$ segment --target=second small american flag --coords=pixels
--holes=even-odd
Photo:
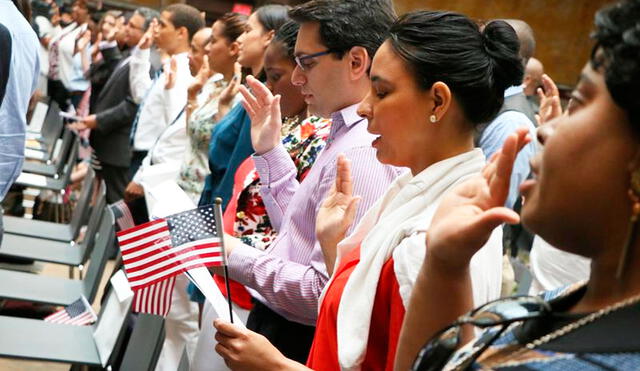
[[[193,268],[206,267],[225,264],[225,257],[220,241],[222,231],[216,226],[213,206],[207,205],[198,208],[146,223],[117,233],[118,239],[127,276],[133,290],[137,290],[177,275]]]

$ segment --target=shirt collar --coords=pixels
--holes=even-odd
[[[359,103],[346,107],[338,111],[333,113],[331,116],[333,122],[343,122],[348,128],[362,121],[364,119],[357,114],[357,110],[360,103]]]
[[[506,89],[504,93],[504,98],[509,97],[523,92],[523,88],[522,85],[518,85],[520,86],[512,86]]]

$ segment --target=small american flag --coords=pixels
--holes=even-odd
[[[97,316],[88,302],[85,297],[82,297],[64,308],[44,318],[44,321],[61,324],[66,324],[82,326],[91,324],[97,320]]]
[[[225,265],[226,261],[219,233],[223,230],[216,227],[213,205],[208,205],[159,219],[117,233],[119,243],[126,272],[131,288],[135,291],[175,276],[193,268]]]
[[[165,317],[167,316],[170,310],[171,306],[172,295],[175,284],[176,277],[175,276],[159,282],[143,288],[139,289],[134,292],[133,311],[139,313],[145,313],[159,315]]]
[[[113,213],[117,224],[120,230],[124,230],[135,227],[135,223],[132,215],[128,206],[124,200],[120,200],[110,205],[111,210]]]

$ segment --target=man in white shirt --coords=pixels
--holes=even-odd
[[[162,13],[157,25],[145,34],[137,48],[132,51],[130,65],[130,84],[133,100],[140,103],[138,115],[131,130],[133,155],[131,167],[133,178],[125,190],[125,200],[130,201],[141,198],[144,194],[141,184],[141,178],[145,168],[153,164],[173,162],[180,163],[187,143],[184,109],[187,99],[187,91],[192,79],[190,72],[188,55],[191,39],[198,30],[205,26],[198,9],[182,4],[175,4],[166,8]],[[150,48],[153,42],[171,58],[170,62],[166,63],[163,72],[154,81],[149,77],[150,59]]]

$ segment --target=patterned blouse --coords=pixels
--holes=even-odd
[[[473,341],[456,352],[443,369],[448,370],[555,370],[562,371],[595,370],[640,370],[640,341],[638,337],[640,330],[640,305],[637,303],[622,307],[574,329],[545,343],[524,347],[548,334],[551,334],[583,318],[587,319],[586,315],[570,314],[566,311],[577,303],[587,290],[585,284],[576,284],[565,288],[543,293],[542,297],[550,304],[552,311],[548,316],[511,324],[470,366],[464,367],[465,362],[473,352],[498,333],[499,329],[487,329]]]
[[[243,191],[238,195],[234,227],[235,235],[246,244],[262,250],[266,249],[275,238],[276,232],[272,227],[259,191],[261,185],[258,173],[254,167],[245,178]],[[298,181],[302,181],[310,170],[318,155],[324,147],[330,131],[331,120],[317,117],[309,117],[300,124],[295,123],[284,123],[283,128],[283,145],[291,156],[298,171],[297,177]]]
[[[205,177],[209,174],[208,159],[208,148],[213,128],[217,122],[214,117],[218,109],[218,99],[221,93],[228,84],[219,73],[209,79],[198,96],[197,99],[197,107],[191,114],[187,126],[187,133],[189,140],[189,145],[178,178],[178,184],[193,201],[197,204],[204,185]]]

